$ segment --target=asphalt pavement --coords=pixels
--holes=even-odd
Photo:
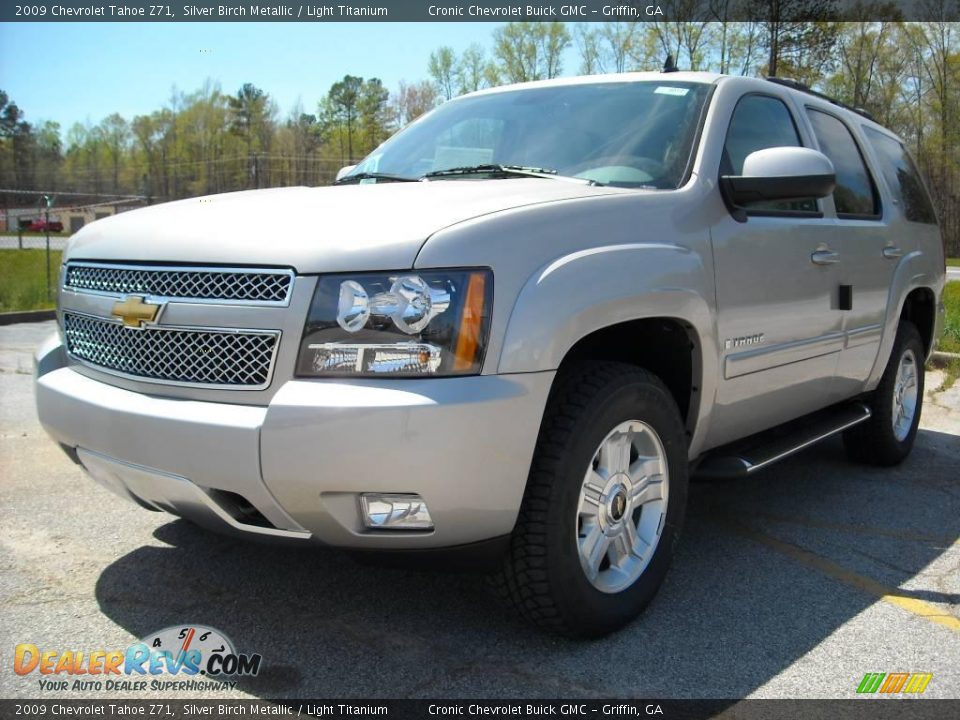
[[[36,675],[20,677],[11,670],[14,645],[27,642],[58,651],[125,648],[133,641],[168,626],[199,622],[222,630],[243,651],[263,654],[264,672],[232,689],[182,694],[178,697],[560,697],[852,698],[865,672],[932,672],[924,697],[960,697],[960,388],[929,394],[914,453],[902,467],[878,470],[849,464],[837,439],[820,444],[746,481],[693,485],[685,532],[666,584],[643,616],[610,638],[586,643],[559,639],[525,625],[495,603],[479,576],[365,567],[338,551],[269,548],[212,535],[170,515],[147,512],[114,496],[90,480],[42,433],[33,408],[30,351],[52,327],[52,322],[0,328],[0,697],[43,697]],[[49,697],[150,697],[149,693],[94,691],[45,695]],[[940,385],[940,376],[928,375],[928,390]]]

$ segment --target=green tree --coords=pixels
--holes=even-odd
[[[35,153],[34,164],[36,189],[50,190],[55,191],[59,189],[63,158],[63,148],[61,139],[60,125],[52,121],[46,121],[37,128],[35,135]]]
[[[562,22],[530,22],[524,21],[508,23],[494,30],[494,55],[497,74],[508,82],[523,82],[558,77],[562,72],[562,54],[571,44],[572,40],[569,32]]]
[[[346,140],[346,161],[351,164],[354,160],[354,132],[358,114],[358,105],[363,84],[363,77],[347,75],[331,87],[321,107],[321,114],[324,118],[328,128],[339,133],[342,148],[344,136]]]
[[[9,100],[6,92],[0,91],[0,140],[2,144],[4,155],[8,156],[11,177],[18,188],[28,189],[32,187],[33,177],[32,159],[35,140],[32,126],[24,118],[24,114],[17,104]]]
[[[315,153],[324,141],[323,127],[316,115],[304,113],[298,105],[286,124],[292,143],[293,161],[293,175],[292,180],[298,184],[308,184],[311,178],[311,171],[315,158]]]
[[[435,83],[441,96],[446,100],[451,99],[455,94],[457,75],[457,63],[454,51],[450,47],[444,46],[432,52],[429,57],[428,66],[428,72]]]
[[[394,122],[397,127],[401,128],[432,109],[436,106],[438,98],[435,86],[430,81],[423,81],[409,84],[401,80],[397,91],[391,100],[391,104]]]
[[[390,129],[389,92],[378,78],[369,78],[361,86],[357,103],[357,110],[365,143],[364,154],[375,148],[389,135]]]
[[[463,94],[476,91],[488,85],[488,76],[487,69],[488,63],[484,49],[478,44],[472,43],[460,56],[456,72],[459,93]]]
[[[764,46],[767,52],[766,74],[772,76],[784,76],[813,83],[830,66],[833,48],[839,31],[837,5],[837,0],[752,0],[752,9],[756,16],[762,19],[764,31]]]
[[[582,23],[577,24],[574,35],[581,60],[580,72],[584,74],[605,73],[621,73],[631,69],[638,46],[642,41],[642,31],[641,24],[636,22],[617,22],[605,22],[597,28],[590,24]]]
[[[104,119],[100,126],[101,134],[112,171],[112,192],[116,194],[120,193],[120,184],[119,180],[121,163],[127,152],[127,148],[130,138],[130,131],[127,121],[117,113],[113,113]]]
[[[260,186],[260,175],[257,159],[254,155],[254,147],[258,140],[262,141],[269,111],[269,99],[265,92],[250,83],[245,83],[234,97],[227,99],[231,115],[230,126],[232,132],[244,139],[250,164],[250,185]]]
[[[668,55],[673,55],[677,66],[685,70],[704,70],[708,61],[708,49],[712,43],[712,36],[717,24],[711,21],[710,7],[699,0],[667,0],[661,4],[667,17],[684,17],[684,21],[658,21],[651,24],[660,50],[659,59],[661,66]]]
[[[886,22],[850,22],[841,24],[836,43],[836,72],[824,80],[824,87],[836,97],[856,107],[861,107],[872,111],[881,109],[882,97],[877,96],[881,80],[882,65],[889,62],[890,52],[896,52],[896,48],[890,43],[895,31],[895,24]]]

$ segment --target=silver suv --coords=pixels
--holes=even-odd
[[[914,443],[923,397],[924,365],[943,323],[944,258],[935,214],[915,166],[899,138],[864,115],[792,83],[694,73],[646,73],[564,79],[485,90],[444,104],[390,139],[330,187],[261,190],[173,202],[97,221],[72,237],[61,272],[58,333],[38,351],[36,391],[40,419],[50,434],[100,483],[138,504],[242,536],[389,553],[450,553],[465,567],[496,566],[493,586],[528,618],[550,629],[579,637],[605,634],[633,618],[654,597],[679,539],[690,475],[744,477],[830,434],[841,433],[851,458],[884,466],[902,462]]]

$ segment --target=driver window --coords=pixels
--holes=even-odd
[[[779,99],[764,95],[747,95],[740,99],[733,113],[726,138],[720,168],[720,175],[741,175],[745,158],[752,152],[773,147],[802,147],[797,130],[787,106]],[[818,208],[814,198],[797,201],[751,203],[747,208],[752,211],[793,212],[816,212]]]

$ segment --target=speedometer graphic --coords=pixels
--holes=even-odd
[[[210,627],[201,625],[181,625],[171,626],[145,637],[141,640],[152,650],[169,652],[174,658],[191,650],[199,650],[203,658],[207,659],[213,653],[224,655],[236,655],[233,643],[220,631]]]

